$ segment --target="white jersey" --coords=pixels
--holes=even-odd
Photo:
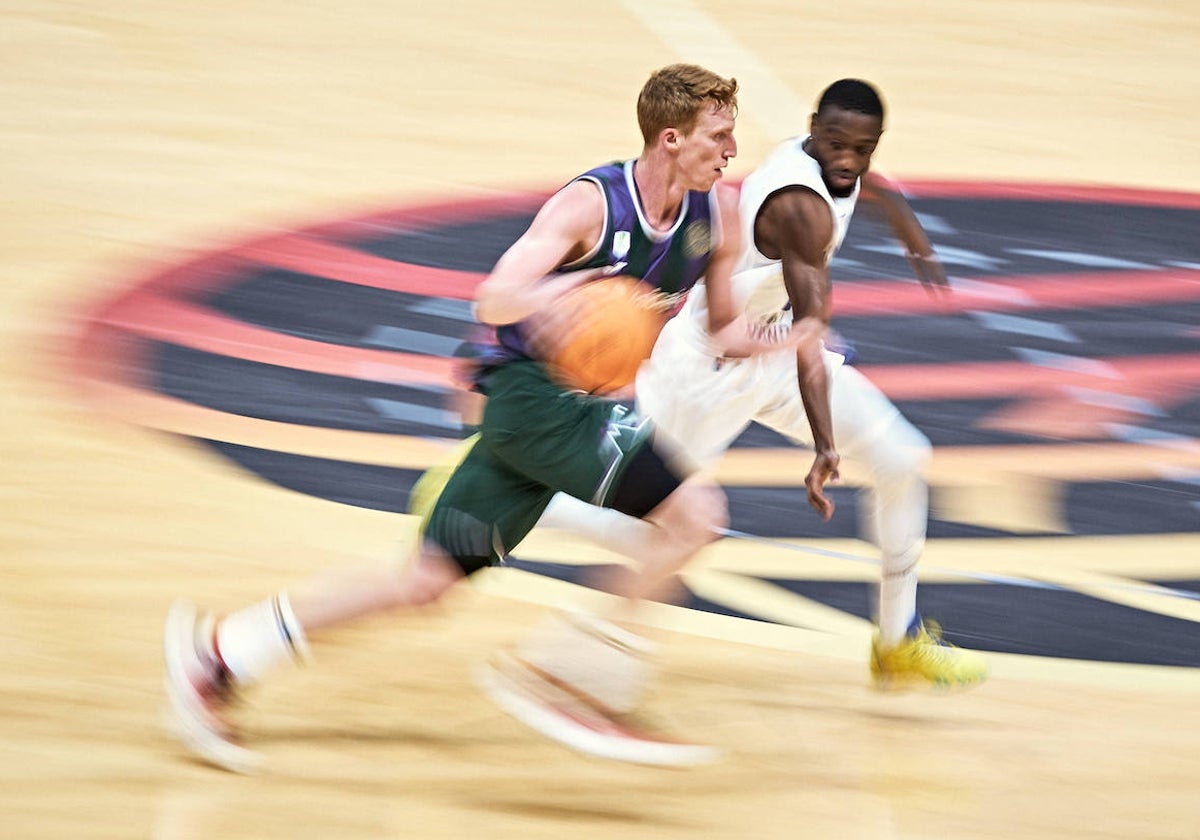
[[[824,256],[827,266],[844,240],[859,194],[857,181],[849,197],[833,197],[822,179],[819,163],[803,150],[807,136],[791,138],[778,145],[759,168],[748,176],[742,185],[739,204],[743,238],[743,248],[732,279],[735,306],[745,311],[750,322],[765,325],[790,321],[789,299],[783,279],[779,260],[768,258],[759,251],[754,241],[754,226],[760,210],[768,198],[780,190],[795,186],[811,189],[825,201],[830,209],[834,230]],[[687,303],[677,317],[691,320],[691,339],[716,352],[707,334],[708,318],[706,289],[700,284],[692,292]]]
[[[751,422],[760,424],[799,444],[812,447],[815,443],[801,382],[798,353],[788,348],[743,358],[723,359],[706,332],[708,316],[703,285],[696,286],[682,312],[667,322],[648,361],[639,372],[636,385],[637,411],[654,423],[659,452],[681,452],[681,463],[712,470]],[[877,605],[879,623],[900,639],[915,616],[915,563],[925,542],[929,493],[923,475],[932,451],[928,439],[900,413],[883,392],[837,354],[824,347],[822,357],[827,369],[832,437],[841,456],[862,463],[876,490],[860,498],[864,535],[881,547],[883,572]],[[745,236],[733,280],[736,303],[757,322],[788,324],[792,318],[779,261],[768,259],[754,245],[753,226],[760,209],[772,194],[795,185],[812,190],[828,204],[835,228],[825,253],[826,264],[842,244],[859,192],[859,185],[843,200],[830,195],[821,178],[818,164],[803,151],[801,137],[782,143],[744,183],[740,203]],[[803,472],[792,477],[797,484],[803,481]]]

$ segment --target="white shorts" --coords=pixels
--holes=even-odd
[[[698,331],[683,316],[670,320],[659,337],[650,360],[641,368],[636,385],[638,409],[700,466],[712,466],[751,422],[757,422],[807,447],[814,443],[799,388],[795,351],[785,350],[744,359],[715,360],[698,342]],[[858,371],[844,364],[844,357],[827,349],[823,351],[829,373],[834,441],[839,453],[846,457],[868,456],[881,436],[899,431],[921,434],[903,419],[889,399]]]

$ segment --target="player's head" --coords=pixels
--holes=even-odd
[[[885,108],[878,92],[868,83],[855,79],[842,79],[829,86],[820,97],[816,111],[810,118],[811,141],[805,150],[820,163],[823,180],[833,196],[845,196],[851,194],[858,178],[868,170],[872,156],[883,132]]]
[[[638,99],[637,108],[638,121],[644,141],[647,145],[653,144],[663,129],[674,128],[686,135],[692,130],[703,113],[712,108],[728,112],[731,117],[736,117],[738,82],[732,78],[726,79],[700,66],[688,64],[673,64],[655,71],[644,85]]]
[[[708,189],[720,176],[729,159],[736,155],[736,142],[733,133],[737,110],[737,79],[722,77],[704,68],[689,64],[673,64],[654,72],[642,88],[637,105],[638,121],[647,150],[660,146],[674,157],[678,170],[692,189]]]

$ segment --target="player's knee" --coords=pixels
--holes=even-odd
[[[918,430],[910,425],[910,429],[899,449],[899,459],[904,473],[926,475],[932,456],[932,447],[928,438]]]
[[[693,477],[680,485],[654,513],[653,517],[656,521],[682,541],[692,545],[700,546],[717,539],[721,531],[728,527],[729,517],[726,496],[719,486],[710,481]]]
[[[719,537],[719,532],[729,527],[729,514],[727,497],[720,487],[714,483],[704,483],[696,487],[696,494],[699,500],[697,511],[699,515],[696,525],[697,531],[703,533],[707,542]]]
[[[923,433],[898,414],[896,420],[876,443],[873,470],[878,476],[885,478],[890,477],[900,479],[925,476],[932,457],[932,447],[930,441]]]
[[[396,600],[398,605],[409,606],[422,606],[435,603],[450,589],[468,574],[463,563],[451,557],[439,548],[426,543],[417,559],[400,577],[398,581]]]

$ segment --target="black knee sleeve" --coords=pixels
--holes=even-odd
[[[682,480],[663,460],[651,446],[643,446],[635,452],[619,480],[612,497],[610,507],[620,512],[640,519],[646,516],[680,486]]]

